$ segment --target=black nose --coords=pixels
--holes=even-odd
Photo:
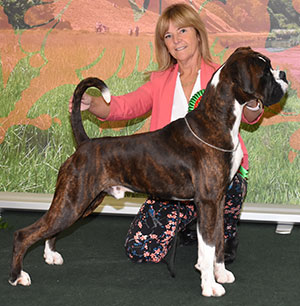
[[[280,71],[279,74],[279,78],[283,80],[284,82],[288,83],[286,77],[286,73],[284,71]]]

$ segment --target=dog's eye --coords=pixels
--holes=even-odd
[[[273,70],[273,68],[271,64],[271,62],[268,58],[267,61],[267,63],[269,67],[269,69]]]
[[[265,58],[262,56],[258,56],[258,58],[264,62],[267,62]]]

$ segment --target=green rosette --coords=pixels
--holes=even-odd
[[[201,99],[203,95],[205,90],[203,89],[194,94],[192,98],[190,100],[188,104],[188,110],[189,112],[193,110],[198,106]]]

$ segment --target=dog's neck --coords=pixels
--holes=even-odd
[[[224,143],[232,143],[235,148],[239,140],[238,138],[240,123],[241,123],[243,106],[235,99],[230,89],[230,85],[226,84],[226,93],[217,89],[212,80],[208,85],[199,105],[195,110],[188,114],[188,119],[194,129],[195,133],[206,140],[217,146],[224,145]]]

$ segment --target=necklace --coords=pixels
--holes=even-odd
[[[231,149],[224,149],[213,145],[208,143],[202,139],[197,135],[195,133],[192,129],[188,122],[186,117],[184,117],[184,119],[186,123],[187,126],[194,137],[206,145],[210,147],[219,151],[230,153],[232,153],[236,151],[240,143],[238,142],[235,148]]]

